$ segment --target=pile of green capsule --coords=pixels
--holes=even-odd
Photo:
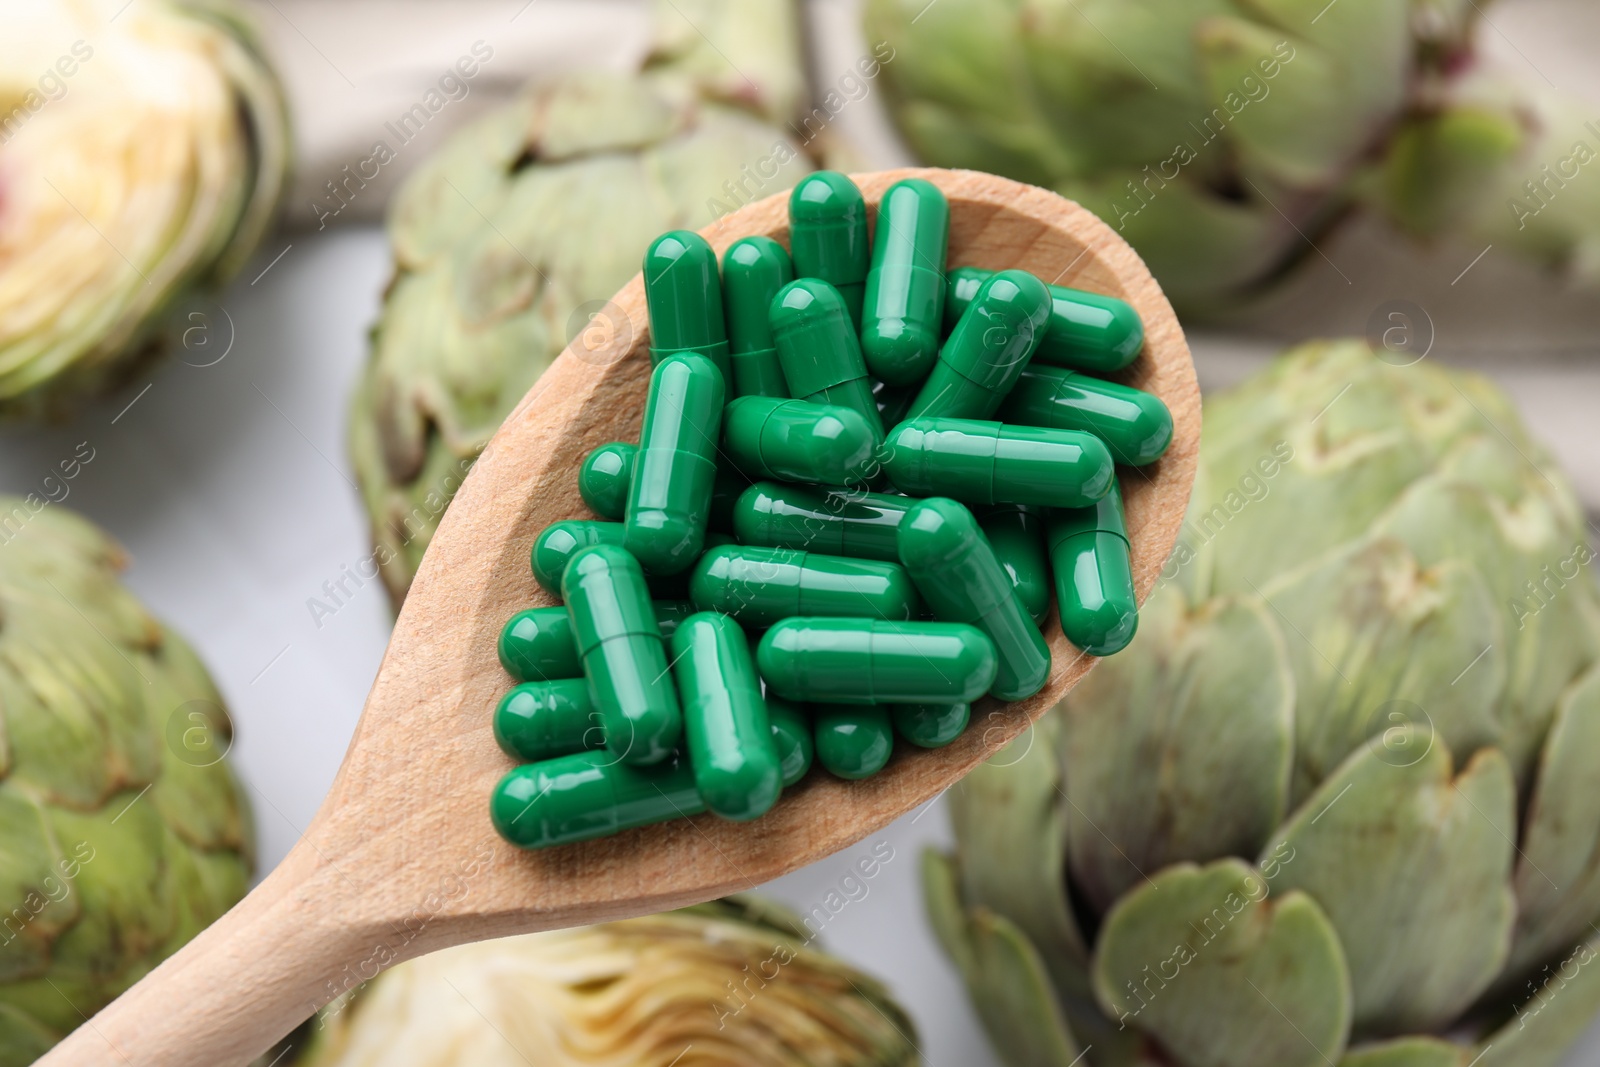
[[[719,265],[705,239],[677,230],[654,241],[643,262],[654,366],[638,445],[616,442],[594,449],[578,473],[580,494],[598,519],[555,522],[538,535],[530,556],[535,579],[565,605],[519,611],[501,631],[498,657],[518,683],[494,710],[496,740],[519,764],[495,786],[490,815],[502,836],[527,849],[568,843],[708,810],[733,821],[759,818],[817,761],[841,778],[866,778],[886,766],[897,736],[914,746],[939,747],[959,737],[979,696],[1018,701],[1043,688],[1051,667],[1042,630],[1054,590],[1064,634],[1088,654],[1111,655],[1132,639],[1138,617],[1116,466],[1153,463],[1172,439],[1171,415],[1157,397],[1096,376],[1123,371],[1141,352],[1144,327],[1125,301],[1046,284],[1022,270],[945,269],[950,217],[944,194],[921,178],[897,182],[882,197],[873,240],[861,191],[844,175],[821,171],[804,179],[790,197],[790,250],[762,235],[734,242]]]

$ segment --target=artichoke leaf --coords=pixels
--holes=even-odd
[[[1433,1029],[1448,1023],[1488,987],[1506,960],[1516,910],[1510,882],[1517,829],[1515,784],[1505,757],[1494,748],[1477,751],[1457,776],[1443,736],[1425,734],[1409,746],[1388,748],[1377,742],[1360,748],[1301,805],[1267,849],[1282,861],[1273,891],[1300,890],[1315,898],[1337,931],[1353,980],[1355,1033],[1378,1036]]]
[[[1425,570],[1402,543],[1378,537],[1357,543],[1345,554],[1266,586],[1260,593],[1284,624],[1297,697],[1294,799],[1297,804],[1364,742],[1377,735],[1394,741],[1396,729],[1410,729],[1446,744],[1458,760],[1501,739],[1497,700],[1505,681],[1505,649],[1501,616],[1481,574],[1468,562],[1459,558]],[[1470,685],[1452,684],[1470,669]]]
[[[961,843],[958,858],[961,900],[968,909],[985,908],[1007,918],[1046,953],[1086,961],[1085,941],[1069,909],[1065,884],[1067,827],[1063,806],[1067,803],[1058,756],[1061,725],[1054,717],[1040,720],[957,783],[950,791],[950,816]]]
[[[1060,708],[1066,770],[1068,851],[1073,882],[1097,912],[1103,912],[1123,893],[1146,880],[1144,874],[1183,861],[1202,863],[1232,855],[1255,855],[1281,821],[1287,807],[1293,740],[1294,684],[1283,639],[1266,609],[1253,599],[1215,599],[1192,611],[1180,591],[1169,586],[1150,598],[1141,610],[1141,631],[1133,645],[1149,647],[1149,655],[1108,657],[1064,700]]]
[[[1150,1035],[1181,1067],[1324,1067],[1344,1050],[1351,1023],[1350,983],[1338,937],[1317,903],[1303,892],[1269,893],[1264,874],[1237,859],[1226,859],[1204,867],[1183,864],[1165,869],[1124,897],[1107,917],[1096,951],[1094,979],[1099,1000],[1110,1017]]]
[[[1000,1056],[1009,1067],[1071,1067],[1082,1055],[1058,1004],[1057,993],[1036,948],[1013,922],[984,907],[968,912],[960,898],[955,867],[950,858],[930,849],[922,857],[924,899],[933,927],[947,954],[957,963],[970,998]]]
[[[1362,1047],[1350,1051],[1339,1063],[1339,1067],[1466,1067],[1468,1050],[1448,1042],[1429,1037],[1411,1037]]]
[[[1600,934],[1566,949],[1549,967],[1515,994],[1520,999],[1532,990],[1533,996],[1512,1009],[1512,1015],[1500,1029],[1486,1036],[1478,1045],[1471,1067],[1556,1067],[1566,1062],[1574,1042],[1591,1026],[1600,1007]]]
[[[1534,789],[1529,800],[1514,882],[1518,906],[1517,923],[1507,975],[1515,979],[1551,954],[1568,948],[1583,935],[1591,932],[1600,911],[1600,789],[1595,788],[1600,779],[1600,670],[1598,666],[1573,683],[1561,700],[1544,745]]]

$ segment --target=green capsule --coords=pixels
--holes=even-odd
[[[874,375],[895,386],[909,386],[925,377],[939,352],[945,289],[944,272],[950,217],[948,204],[941,190],[926,180],[911,177],[893,184],[880,201],[870,267],[866,280],[862,317],[861,344],[866,364]]]
[[[855,410],[844,406],[759,396],[736,398],[726,405],[723,418],[723,443],[726,454],[751,476],[831,484],[856,484],[877,472],[875,429]]]
[[[706,240],[692,231],[678,230],[662,234],[647,248],[642,267],[649,322],[652,363],[657,363],[674,353],[693,353],[709,358],[727,381],[730,377],[730,361],[716,256]]]
[[[797,399],[849,407],[861,413],[873,430],[875,439],[881,441],[884,433],[857,337],[838,291],[825,282],[803,277],[780,290],[769,309],[769,318],[789,394]]]
[[[941,621],[968,623],[983,631],[993,641],[998,657],[998,673],[990,694],[1007,702],[1031,696],[1043,687],[1049,676],[1050,654],[1042,635],[1017,596],[1010,579],[970,511],[952,499],[935,497],[921,501],[911,508],[897,533],[901,560],[924,599]]]
[[[995,554],[1010,578],[1018,599],[1035,623],[1042,626],[1048,614],[1051,589],[1050,565],[1045,538],[1045,522],[1038,510],[1025,505],[1005,504],[986,509],[978,514],[979,523]]]
[[[814,754],[814,746],[811,722],[801,708],[788,701],[769,695],[766,699],[767,708],[775,745],[781,762],[783,787],[788,788],[804,777],[811,765]]]
[[[572,557],[583,548],[601,544],[623,545],[625,529],[622,523],[585,520],[562,520],[549,525],[535,539],[530,555],[531,569],[540,586],[555,595],[560,596],[563,574]]]
[[[569,617],[564,607],[543,607],[523,610],[512,616],[502,629],[497,642],[497,651],[501,664],[511,676],[521,682],[578,677],[583,673]]]
[[[944,418],[910,419],[897,426],[884,448],[884,466],[891,484],[912,496],[945,495],[973,505],[1012,503],[1062,507],[1085,507],[1105,495],[1116,477],[1112,458],[1102,441],[1090,434],[1076,431],[1007,425],[998,422]]]
[[[701,356],[677,354],[662,360],[652,373],[642,426],[640,448],[630,486],[623,544],[647,570],[657,574],[675,574],[687,568],[703,549],[716,473],[717,446],[724,398],[723,379],[711,362]]]
[[[791,252],[797,277],[824,280],[839,291],[852,323],[852,336],[860,326],[865,285],[871,252],[865,201],[856,185],[845,174],[819,170],[802,179],[792,191],[789,203]]]
[[[1033,355],[1042,337],[1051,305],[1047,287],[1034,276],[1022,270],[1004,270],[987,279],[940,349],[936,363],[907,412],[907,418],[934,417],[985,419],[993,415]]]
[[[724,818],[741,821],[758,818],[775,804],[782,790],[782,769],[760,684],[744,633],[732,618],[712,612],[699,612],[683,622],[676,632],[671,646],[683,711],[687,750],[700,796],[710,811]]]
[[[607,747],[618,760],[635,764],[653,764],[667,758],[681,735],[682,721],[657,620],[639,564],[625,549],[614,545],[599,545],[582,550],[570,562],[563,580],[563,594],[572,622],[579,653],[606,736]]]
[[[688,759],[670,760],[651,767],[629,766],[605,752],[586,751],[514,768],[495,786],[490,803],[491,821],[502,837],[517,847],[536,849],[605,837],[625,830],[704,812],[705,806],[698,794]]]
[[[778,359],[767,312],[776,293],[794,279],[794,269],[788,254],[776,241],[763,235],[742,238],[729,247],[723,257],[723,290],[732,373],[729,396],[753,395],[787,397],[786,385]]]
[[[588,520],[561,520],[546,527],[535,541],[530,555],[533,573],[541,586],[556,596],[561,596],[561,578],[570,559],[581,549],[598,544],[624,545],[625,527],[623,523]],[[650,573],[646,575],[653,597],[661,599],[681,599],[687,592],[686,572],[669,575]]]
[[[1022,374],[1000,411],[1003,422],[1081,431],[1095,434],[1104,442],[1117,462],[1138,467],[1154,462],[1167,450],[1173,436],[1173,422],[1167,406],[1153,394],[1065,369],[1046,366],[1028,367]]]
[[[828,554],[898,563],[895,532],[902,517],[915,501],[907,497],[764,481],[755,484],[740,497],[734,509],[733,527],[738,540],[746,544],[780,548],[805,549]]]
[[[1072,288],[1049,285],[1052,303],[1048,324],[1034,359],[1038,362],[1099,374],[1119,371],[1133,362],[1143,347],[1144,327],[1133,307],[1123,300]],[[944,316],[947,327],[953,327],[992,272],[969,267],[948,271]]]
[[[514,687],[503,696],[496,708],[493,719],[494,734],[502,750],[512,757],[528,763],[604,746],[604,734],[592,703],[587,680],[577,677],[526,683]]]
[[[970,719],[970,705],[965,703],[947,704],[895,704],[888,707],[896,733],[909,742],[923,748],[938,748],[953,742],[965,729]]]
[[[817,759],[830,773],[845,779],[863,779],[877,773],[886,765],[893,751],[893,731],[889,712],[884,706],[826,706],[817,708],[814,740]]]
[[[637,446],[622,442],[613,442],[599,446],[588,454],[580,468],[578,478],[579,493],[587,506],[603,519],[619,521],[624,518],[633,469],[638,451]]]
[[[1120,488],[1114,485],[1111,493],[1089,508],[1052,510],[1047,526],[1062,632],[1075,645],[1094,656],[1107,656],[1124,649],[1135,635],[1138,621],[1138,610]]]
[[[988,690],[996,678],[997,660],[993,644],[980,630],[965,624],[937,622],[889,622],[870,618],[790,618],[772,627],[761,639],[757,656],[760,673],[774,693],[791,700],[850,704],[970,702]]]
[[[690,584],[691,599],[700,610],[724,612],[749,627],[765,627],[792,616],[858,616],[890,620],[912,619],[921,605],[905,571],[898,564],[817,554],[798,550],[749,546],[725,546],[706,553],[695,566]]]

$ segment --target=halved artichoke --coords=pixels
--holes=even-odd
[[[0,418],[56,416],[119,384],[160,351],[164,316],[194,290],[221,284],[242,266],[271,222],[286,179],[289,149],[286,111],[279,87],[240,11],[227,0],[8,0],[0,43]]]
[[[730,899],[676,912],[582,928],[527,935],[454,948],[404,963],[322,1010],[300,1067],[569,1067],[907,1067],[918,1062],[913,1025],[878,982],[818,951],[799,919],[767,903]]]
[[[1600,1005],[1600,655],[1600,600],[1586,524],[1566,480],[1527,432],[1506,397],[1482,378],[1423,365],[1391,366],[1358,341],[1306,344],[1245,385],[1207,398],[1199,479],[1183,534],[1127,651],[1105,660],[1034,729],[952,790],[957,855],[927,857],[925,887],[933,919],[1000,1051],[1013,1067],[1141,1064],[1174,1067],[1551,1067]]]
[[[231,726],[215,686],[187,643],[150,616],[117,578],[124,555],[102,531],[67,510],[40,497],[0,497],[0,1067],[27,1065],[231,907],[246,891],[252,860],[251,828],[246,800],[223,758],[231,742]]]

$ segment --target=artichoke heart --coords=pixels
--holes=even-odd
[[[271,223],[287,176],[288,123],[280,89],[241,13],[226,0],[145,0],[131,5],[115,0],[10,0],[0,41],[0,417],[58,417],[124,381],[162,348],[164,319],[189,293],[225,282],[244,264]]]

